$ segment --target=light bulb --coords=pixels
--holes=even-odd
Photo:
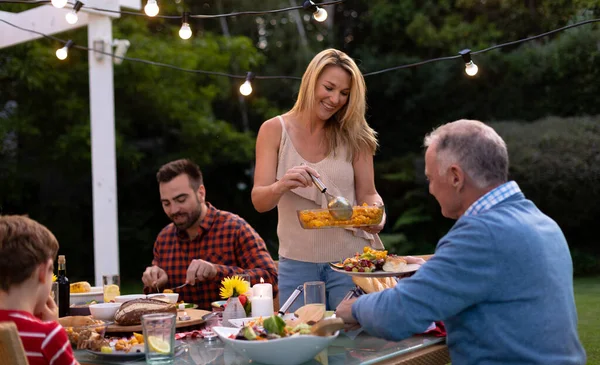
[[[316,10],[313,14],[314,19],[319,22],[324,22],[327,18],[328,14],[326,10],[322,8],[317,7],[317,12]]]
[[[179,36],[183,39],[185,40],[190,38],[192,35],[192,31],[188,23],[183,23],[181,28],[179,31]]]
[[[57,8],[65,8],[63,7],[67,4],[67,0],[52,0],[51,2],[54,7]]]
[[[76,12],[74,10],[68,13],[67,13],[65,17],[67,22],[70,24],[76,24],[78,20],[78,16]]]
[[[471,61],[465,64],[465,71],[467,75],[471,76],[475,76],[478,72],[478,66],[472,61]]]
[[[67,58],[68,54],[68,48],[65,46],[56,51],[56,55],[58,59],[63,60],[64,60]]]
[[[153,17],[157,15],[159,11],[159,8],[156,0],[148,0],[146,6],[143,8],[147,16]]]
[[[246,80],[240,87],[239,90],[242,95],[247,96],[251,94],[252,92],[252,87],[250,81]]]

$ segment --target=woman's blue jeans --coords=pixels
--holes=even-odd
[[[280,300],[280,306],[287,300],[298,286],[310,281],[323,281],[326,285],[326,295],[327,301],[326,306],[327,310],[335,310],[338,305],[350,290],[355,286],[350,276],[345,274],[339,273],[332,270],[328,263],[318,263],[304,262],[285,258],[280,256],[279,260],[278,275],[278,281]],[[304,297],[302,293],[287,311],[292,312],[304,305]]]

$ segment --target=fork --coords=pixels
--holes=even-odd
[[[184,287],[189,284],[187,283],[185,283],[181,285],[170,289],[170,290],[174,291]]]

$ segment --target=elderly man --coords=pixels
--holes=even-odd
[[[151,266],[146,269],[142,278],[146,291],[174,287],[185,283],[190,284],[178,290],[181,300],[197,304],[203,309],[210,309],[211,302],[219,299],[220,282],[223,278],[239,274],[248,274],[253,284],[259,282],[261,278],[265,281],[273,284],[273,296],[277,295],[277,270],[262,238],[244,219],[227,211],[219,210],[206,201],[206,192],[201,171],[197,165],[189,160],[183,159],[167,163],[158,170],[157,177],[163,210],[172,221],[159,234],[154,245],[154,258]]]
[[[438,242],[434,256],[411,277],[400,281],[395,288],[341,303],[337,310],[337,316],[343,318],[349,328],[360,325],[369,333],[391,340],[400,340],[426,330],[431,321],[444,320],[448,333],[447,340],[453,364],[545,364],[585,364],[586,356],[578,338],[577,320],[572,281],[572,263],[567,243],[559,226],[524,196],[516,182],[507,182],[508,155],[505,143],[493,129],[478,121],[460,120],[439,127],[426,137],[425,173],[429,181],[429,191],[439,202],[442,214],[457,221],[450,231]]]

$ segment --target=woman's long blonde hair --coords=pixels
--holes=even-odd
[[[374,155],[378,145],[376,133],[368,124],[365,119],[366,105],[366,87],[363,76],[355,62],[345,53],[335,49],[327,49],[316,55],[309,64],[303,76],[301,83],[297,100],[291,112],[296,113],[310,112],[316,107],[315,92],[317,80],[326,67],[335,66],[340,67],[351,75],[351,84],[349,98],[346,104],[325,123],[325,131],[329,146],[329,151],[335,152],[339,142],[349,147],[348,159],[352,160],[354,156],[358,156],[365,149]]]

